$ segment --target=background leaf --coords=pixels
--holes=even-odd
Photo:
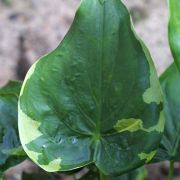
[[[162,74],[160,78],[161,84],[163,90],[164,96],[164,105],[165,117],[166,121],[164,133],[158,152],[155,158],[155,161],[172,160],[176,161],[180,161],[180,114],[179,116],[180,108],[180,75],[174,63]]]
[[[151,160],[155,153],[163,132],[164,125],[164,121],[162,109],[162,97],[158,78],[149,53],[143,43],[139,41],[132,28],[130,17],[127,10],[120,0],[115,0],[82,0],[70,30],[58,48],[49,54],[43,57],[32,66],[25,79],[21,93],[19,104],[19,129],[21,141],[24,148],[29,157],[42,168],[48,171],[65,171],[78,168],[93,163],[105,174],[121,174],[138,167],[146,163]]]
[[[173,57],[174,57],[174,60],[180,72],[180,1],[178,0],[169,0],[169,42]]]
[[[17,118],[18,99],[19,91],[20,93],[21,84],[20,82],[10,81],[6,86],[0,89],[0,170],[2,174],[6,169],[7,169],[21,162],[26,156],[21,146],[18,133],[18,125],[17,121],[18,117]]]

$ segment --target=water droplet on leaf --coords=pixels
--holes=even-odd
[[[78,140],[78,139],[74,137],[73,139],[72,137],[72,144],[77,144]]]

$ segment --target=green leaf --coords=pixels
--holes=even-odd
[[[20,147],[9,149],[4,149],[1,151],[5,154],[11,155],[14,156],[26,156],[26,154],[22,146],[18,146]]]
[[[7,169],[19,163],[26,158],[24,152],[22,155],[23,150],[20,143],[18,132],[18,124],[17,119],[18,119],[17,115],[18,103],[18,96],[20,91],[21,85],[21,83],[16,81],[10,81],[6,86],[0,89],[0,170],[2,174],[6,169]]]
[[[180,72],[180,1],[178,0],[169,0],[169,29],[168,27],[169,33],[169,42],[173,57],[174,57],[174,60]]]
[[[65,171],[82,167],[87,165],[93,163],[101,170],[103,174],[121,174],[138,167],[144,164],[152,158],[161,138],[164,125],[164,120],[162,110],[162,96],[159,83],[154,66],[148,51],[144,45],[135,34],[131,24],[130,16],[127,10],[120,0],[82,0],[70,30],[61,43],[53,52],[41,58],[32,66],[27,75],[22,87],[19,104],[19,128],[20,138],[25,151],[34,162],[47,171]],[[122,120],[128,122],[122,132],[117,128]],[[142,128],[138,128],[133,124],[141,120]],[[146,155],[142,158],[142,153]]]
[[[166,121],[164,133],[161,143],[156,156],[154,160],[157,161],[169,160],[180,161],[180,114],[179,116],[180,108],[180,75],[174,63],[161,75],[160,80],[164,95],[164,105],[165,117]]]
[[[0,89],[0,94],[1,96],[6,95],[11,95],[16,96],[17,99],[18,97],[20,92],[21,86],[22,83],[19,81],[9,81],[8,84]]]

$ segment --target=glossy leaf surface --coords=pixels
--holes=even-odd
[[[174,57],[174,60],[180,72],[180,1],[178,0],[169,0],[169,42],[173,57]]]
[[[180,114],[179,116],[180,109],[180,75],[175,65],[176,64],[172,64],[163,74],[160,79],[164,95],[164,102],[165,118],[166,120],[164,133],[159,150],[155,158],[155,161],[169,160],[180,161]]]
[[[32,66],[25,79],[21,93],[19,104],[19,129],[21,141],[25,150],[31,159],[47,171],[64,171],[78,168],[93,163],[105,174],[119,174],[124,173],[134,168],[138,167],[151,160],[155,153],[161,137],[164,126],[164,120],[162,110],[162,97],[159,82],[150,56],[146,48],[141,41],[139,41],[132,28],[130,17],[127,10],[120,0],[82,0],[72,25],[68,33],[57,49],[40,59]]]
[[[0,90],[0,170],[2,174],[6,169],[7,169],[19,163],[23,160],[25,155],[20,143],[18,132],[18,121],[17,123],[18,116],[17,112],[18,106],[18,98],[21,86],[21,82],[17,82],[11,81],[6,86],[1,89]]]

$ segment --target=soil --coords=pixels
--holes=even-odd
[[[0,77],[0,85],[5,84],[10,79],[22,79],[30,65],[42,55],[48,53],[56,47],[65,35],[73,19],[75,11],[78,6],[79,0],[55,0],[51,1],[47,0],[0,0]],[[169,65],[172,60],[168,45],[167,34],[167,23],[168,17],[166,0],[156,1],[158,0],[138,0],[134,1],[130,0],[124,0],[133,16],[133,18],[137,32],[144,40],[150,51],[159,75]]]

